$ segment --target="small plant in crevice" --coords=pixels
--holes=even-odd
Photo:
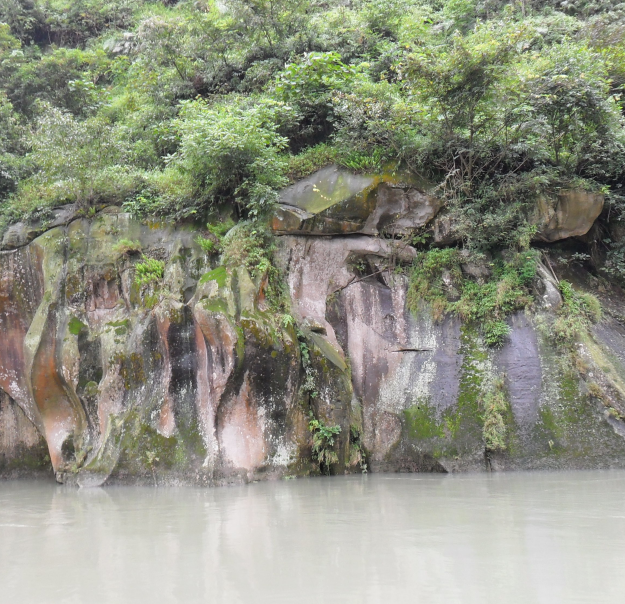
[[[295,320],[294,318],[291,314],[287,313],[283,313],[281,316],[280,322],[282,326],[284,329],[288,329],[295,326]]]
[[[366,458],[361,438],[361,433],[358,427],[354,425],[350,425],[350,436],[349,440],[350,444],[350,452],[349,465],[352,467],[359,465],[362,473],[367,473],[368,469]]]
[[[148,257],[144,255],[143,257],[143,261],[135,266],[135,282],[139,287],[161,281],[164,275],[165,264],[163,261]]]
[[[495,348],[502,347],[511,331],[509,326],[504,320],[497,320],[495,321],[486,321],[483,325],[483,332],[485,343],[489,346]]]
[[[217,246],[216,242],[212,239],[203,237],[198,235],[195,240],[195,241],[200,247],[205,254],[209,255],[217,251]]]
[[[120,239],[113,247],[113,252],[120,255],[128,255],[136,253],[140,253],[142,249],[142,244],[138,241],[134,241],[126,239]]]
[[[163,261],[148,257],[144,255],[143,261],[135,265],[135,277],[134,282],[141,296],[143,305],[149,309],[154,308],[159,302],[161,295],[159,292],[159,286],[164,276],[165,263]]]
[[[207,238],[200,235],[196,237],[195,241],[201,248],[205,254],[209,255],[217,252],[222,249],[224,235],[225,236],[235,225],[234,221],[230,218],[223,221],[213,224],[209,222],[206,226],[209,234]]]
[[[274,262],[274,253],[276,249],[276,239],[266,226],[257,222],[239,222],[222,240],[222,264],[227,267],[243,266],[257,283],[264,293],[264,298],[270,310],[277,314],[287,313],[290,309],[290,305],[285,278]]]
[[[302,392],[309,394],[312,398],[316,398],[318,395],[315,384],[315,377],[310,358],[310,350],[306,342],[304,334],[298,329],[297,334],[300,352],[300,356],[305,376],[301,388]]]
[[[331,465],[339,462],[338,455],[334,448],[335,443],[335,439],[341,431],[341,427],[337,425],[335,426],[328,426],[322,421],[315,418],[311,413],[308,427],[312,435],[312,448],[313,458],[319,463],[320,469],[323,473],[329,474]]]
[[[157,456],[156,452],[150,450],[145,452],[145,458],[147,466],[150,468],[154,482],[154,486],[157,486],[157,481],[155,469],[155,464],[159,461],[159,457]]]

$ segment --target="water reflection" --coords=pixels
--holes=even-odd
[[[587,472],[457,476],[394,475],[302,480],[217,489],[159,489],[119,487],[78,491],[49,484],[0,482],[0,603],[194,602],[263,603],[291,602],[392,603],[396,602],[484,604],[600,602],[622,602],[625,585],[622,566],[625,555],[625,472]]]

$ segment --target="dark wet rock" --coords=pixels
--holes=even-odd
[[[52,469],[45,440],[19,406],[4,392],[0,389],[0,474],[1,478],[39,475],[52,477]]]

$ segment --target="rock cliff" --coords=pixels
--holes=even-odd
[[[192,227],[138,221],[114,206],[87,217],[65,207],[52,224],[16,225],[6,234],[0,260],[0,474],[10,476],[54,472],[57,480],[86,486],[117,482],[218,484],[317,473],[321,467],[309,421],[339,428],[324,470],[336,473],[363,471],[452,471],[485,469],[625,467],[625,332],[620,289],[600,283],[605,318],[577,343],[573,364],[566,362],[549,337],[549,319],[561,303],[556,280],[565,275],[578,289],[598,292],[598,280],[576,264],[540,265],[535,284],[537,295],[533,310],[508,317],[510,333],[502,348],[488,348],[479,329],[452,316],[435,322],[427,307],[414,314],[407,309],[408,275],[394,268],[411,261],[416,253],[402,235],[416,228],[441,230],[438,204],[422,189],[387,179],[343,178],[330,170],[330,177],[304,182],[284,194],[272,225],[278,240],[275,256],[292,314],[278,317],[268,304],[266,274],[252,274],[244,265],[223,267],[199,245]],[[566,193],[536,221],[542,242],[587,233],[601,209],[602,199]],[[497,384],[506,398],[506,446],[491,451],[484,443],[485,397]],[[140,285],[134,276],[142,255],[163,263],[159,284]],[[136,242],[133,249],[120,248],[119,241]]]

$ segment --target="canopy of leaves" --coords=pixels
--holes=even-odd
[[[625,78],[625,10],[617,0],[550,2],[539,0],[362,0],[329,3],[316,0],[181,0],[177,2],[138,0],[4,0],[0,10],[0,230],[19,216],[61,203],[119,203],[139,215],[195,216],[202,219],[217,206],[231,204],[241,218],[255,217],[269,212],[287,178],[307,173],[323,162],[336,160],[357,170],[394,164],[432,179],[465,244],[473,248],[526,247],[530,232],[528,217],[536,200],[570,184],[607,192],[616,217],[625,205],[620,191],[625,180],[625,135],[620,94]]]

